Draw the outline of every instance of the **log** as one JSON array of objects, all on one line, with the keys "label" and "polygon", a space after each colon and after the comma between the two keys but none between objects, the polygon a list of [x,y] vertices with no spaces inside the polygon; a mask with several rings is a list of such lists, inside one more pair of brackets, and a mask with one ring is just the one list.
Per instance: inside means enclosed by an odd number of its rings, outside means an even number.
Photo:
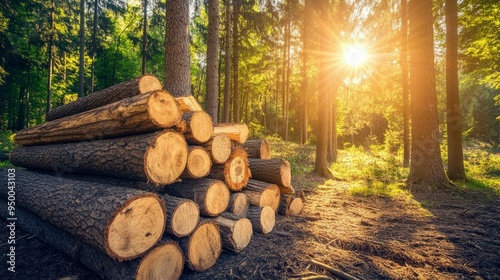
[{"label": "log", "polygon": [[271,154],[269,142],[265,139],[261,139],[257,140],[249,140],[241,144],[247,153],[249,158],[267,159],[271,159]]},{"label": "log", "polygon": [[292,194],[295,192],[291,186],[291,171],[290,164],[287,160],[281,159],[261,159],[249,158],[248,160],[250,168],[252,171],[252,178],[258,180],[275,184],[282,187],[282,193],[287,194]]},{"label": "log", "polygon": [[247,247],[252,237],[253,233],[252,225],[249,219],[236,216],[231,213],[225,212],[219,216],[211,219],[219,225],[220,232],[222,240],[223,247],[229,250],[236,252],[240,252]]},{"label": "log", "polygon": [[282,195],[280,200],[280,204],[278,210],[278,214],[287,216],[291,215],[293,216],[298,215],[303,211],[304,205],[302,199],[299,197],[294,197],[290,195]]},{"label": "log", "polygon": [[[155,194],[138,190],[114,187],[107,185],[65,179],[18,169],[10,169],[9,174],[16,174],[14,183],[16,204],[34,213],[53,224],[73,234],[89,244],[98,248],[114,259],[121,261],[134,259],[144,253],[160,240],[164,232],[166,215],[164,202]],[[0,195],[7,200],[8,180],[7,171],[2,170],[2,190]]]},{"label": "log", "polygon": [[94,109],[102,106],[116,102],[120,100],[140,94],[143,94],[148,92],[162,89],[161,83],[153,75],[143,75],[145,76],[138,77],[132,80],[121,83],[94,93],[67,104],[60,106],[49,111],[46,117],[46,121],[50,121]]},{"label": "log", "polygon": [[275,211],[269,206],[259,207],[255,206],[251,206],[249,210],[248,217],[252,224],[252,227],[254,231],[259,233],[266,234],[270,233],[273,229],[275,225]]},{"label": "log", "polygon": [[168,213],[166,223],[166,227],[165,231],[169,233],[178,237],[184,237],[190,235],[194,230],[198,224],[200,215],[200,212],[197,204],[189,199],[185,199],[171,196],[164,194],[163,197],[165,201],[167,212]]},{"label": "log", "polygon": [[230,197],[229,207],[228,208],[228,212],[229,212],[241,218],[243,218],[247,217],[249,208],[250,206],[250,202],[248,197],[245,193],[241,192],[233,192]]},{"label": "log", "polygon": [[247,184],[250,177],[251,177],[251,173],[249,168],[247,155],[243,148],[237,147],[231,154],[227,162],[223,164],[217,164],[213,165],[208,177],[224,181],[232,191],[239,191],[243,189]]},{"label": "log", "polygon": [[91,140],[121,136],[155,131],[175,126],[181,121],[181,113],[175,100],[172,96],[165,91],[159,90],[125,99],[108,105],[67,117],[51,121],[46,123],[21,130],[15,135],[14,140],[18,145],[36,145],[54,143],[72,142],[86,140]]},{"label": "log", "polygon": [[20,147],[13,150],[10,157],[12,164],[33,169],[39,169],[59,173],[76,173],[109,176],[141,181],[148,181],[158,186],[174,182],[181,174],[185,167],[187,159],[187,145],[181,134],[167,130],[160,132],[85,142]]},{"label": "log", "polygon": [[[75,236],[53,225],[21,207],[16,207],[15,213],[16,219],[15,224],[27,232],[36,236],[37,239],[69,256],[73,260],[82,264],[97,274],[101,279],[120,280],[146,280],[179,279],[182,273],[182,269],[184,265],[184,257],[182,251],[176,242],[165,238],[151,250],[142,257],[134,260],[121,262],[116,261],[96,248],[82,241]],[[7,201],[0,198],[0,217],[7,219],[11,218],[7,212]]]},{"label": "log", "polygon": [[231,154],[232,150],[232,144],[230,138],[225,134],[221,133],[217,133],[212,136],[210,141],[202,145],[206,148],[210,155],[213,163],[218,164],[222,164],[226,162],[229,158]]},{"label": "log", "polygon": [[185,123],[185,128],[183,128],[184,132],[183,132],[187,142],[192,145],[202,144],[208,142],[211,138],[213,134],[213,123],[211,117],[206,112],[202,111],[196,111],[194,112],[188,112],[182,114],[182,119]]},{"label": "log", "polygon": [[195,97],[191,95],[187,96],[180,96],[175,98],[178,103],[182,112],[186,112],[203,111],[203,110],[201,106]]},{"label": "log", "polygon": [[209,221],[202,221],[188,238],[186,237],[177,239],[186,256],[186,263],[188,268],[194,271],[201,272],[209,269],[214,266],[222,251],[222,241],[218,226],[215,222]]},{"label": "log", "polygon": [[188,154],[186,166],[183,172],[179,178],[186,179],[195,179],[205,177],[209,174],[212,165],[212,161],[209,154],[203,147],[197,146],[188,146]]},{"label": "log", "polygon": [[187,180],[169,185],[165,187],[165,192],[169,195],[193,200],[200,208],[200,214],[207,216],[216,216],[225,211],[228,206],[230,196],[230,192],[226,185],[222,181],[213,179],[203,178],[195,180]]},{"label": "log", "polygon": [[276,212],[280,203],[280,191],[278,186],[274,184],[269,183],[256,180],[250,179],[246,187],[241,191],[248,196],[250,204],[256,206],[260,207],[269,206]]},{"label": "log", "polygon": [[249,136],[249,132],[248,127],[246,124],[242,123],[216,123],[218,124],[214,124],[214,133],[223,133],[227,135],[230,139],[239,143],[243,143],[247,140]]}]

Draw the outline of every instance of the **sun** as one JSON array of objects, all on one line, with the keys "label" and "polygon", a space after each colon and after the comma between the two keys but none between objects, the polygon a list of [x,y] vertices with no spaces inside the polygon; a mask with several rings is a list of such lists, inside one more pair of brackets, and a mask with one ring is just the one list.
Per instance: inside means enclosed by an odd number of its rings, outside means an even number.
[{"label": "sun", "polygon": [[366,60],[367,55],[366,50],[363,46],[357,45],[350,45],[345,49],[344,56],[345,63],[350,66],[354,67],[358,67],[362,65]]}]

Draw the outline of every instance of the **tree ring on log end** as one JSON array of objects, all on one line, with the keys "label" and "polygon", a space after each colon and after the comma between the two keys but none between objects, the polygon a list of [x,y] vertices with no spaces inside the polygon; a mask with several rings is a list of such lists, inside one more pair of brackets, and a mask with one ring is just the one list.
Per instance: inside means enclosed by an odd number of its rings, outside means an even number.
[{"label": "tree ring on log end", "polygon": [[218,133],[213,137],[212,146],[212,156],[214,157],[214,161],[219,164],[225,163],[229,158],[231,154],[232,150],[231,147],[231,140],[226,134],[222,133]]},{"label": "tree ring on log end", "polygon": [[239,156],[231,160],[229,168],[230,170],[229,172],[231,181],[237,184],[242,183],[246,177],[247,179],[245,172],[246,174],[245,162],[243,158]]},{"label": "tree ring on log end", "polygon": [[297,215],[301,213],[304,207],[304,206],[303,202],[301,198],[294,198],[291,203],[289,207],[289,214],[292,215]]},{"label": "tree ring on log end", "polygon": [[202,148],[195,148],[190,151],[188,155],[187,163],[187,167],[192,176],[196,178],[200,178],[204,177],[208,175],[210,171],[212,163],[210,156],[206,150]]},{"label": "tree ring on log end", "polygon": [[249,199],[247,195],[243,193],[235,193],[234,196],[233,206],[232,213],[239,217],[246,217],[248,213],[249,207]]},{"label": "tree ring on log end", "polygon": [[114,213],[113,219],[109,222],[107,232],[107,245],[106,250],[110,256],[121,261],[132,259],[142,254],[154,245],[162,237],[165,227],[165,208],[156,195],[148,195],[133,199],[118,211]]},{"label": "tree ring on log end", "polygon": [[197,204],[190,200],[185,200],[176,208],[175,212],[171,214],[171,218],[172,230],[179,236],[188,236],[196,227],[198,223],[200,214],[198,213],[200,212]]},{"label": "tree ring on log end", "polygon": [[162,88],[162,86],[158,79],[152,75],[145,75],[140,78],[140,80],[138,84],[138,91],[141,93],[146,93],[152,91],[157,90]]},{"label": "tree ring on log end", "polygon": [[263,159],[271,159],[270,146],[269,142],[265,139],[263,139],[261,143],[260,152],[260,158]]},{"label": "tree ring on log end", "polygon": [[205,208],[207,212],[213,216],[217,216],[218,215],[226,210],[229,204],[230,196],[230,192],[228,187],[221,181],[216,181],[209,187],[206,194],[205,203]]},{"label": "tree ring on log end", "polygon": [[282,182],[284,186],[290,186],[291,184],[291,169],[290,164],[287,160],[283,160],[283,164],[281,166],[281,174]]},{"label": "tree ring on log end", "polygon": [[160,280],[179,279],[182,273],[184,265],[184,256],[182,251],[176,243],[172,242],[168,242],[168,243],[157,246],[142,259],[136,273],[135,280]]},{"label": "tree ring on log end", "polygon": [[222,249],[222,241],[218,226],[212,222],[204,222],[198,226],[198,228],[191,234],[187,252],[188,252],[187,258],[189,262],[190,268],[196,271],[204,271],[210,268],[215,264],[221,253]]},{"label": "tree ring on log end", "polygon": [[182,115],[181,111],[178,104],[172,96],[163,90],[158,90],[151,94],[151,95],[147,102],[147,107],[149,115],[152,119],[155,124],[161,127],[167,128],[172,127],[180,122]]},{"label": "tree ring on log end", "polygon": [[260,200],[259,206],[263,207],[264,206],[269,206],[275,211],[278,209],[280,201],[280,190],[278,186],[274,184],[272,184],[262,191],[261,199]]},{"label": "tree ring on log end", "polygon": [[209,114],[203,111],[195,111],[190,121],[190,125],[192,134],[193,134],[193,138],[197,140],[198,142],[203,143],[208,142],[211,138],[213,134],[213,122]]},{"label": "tree ring on log end", "polygon": [[262,229],[263,234],[266,234],[272,231],[274,227],[275,223],[275,211],[269,206],[264,206],[261,210],[261,215],[260,217]]},{"label": "tree ring on log end", "polygon": [[235,222],[234,229],[234,234],[233,238],[236,244],[236,248],[237,250],[241,250],[246,247],[249,243],[253,234],[252,225],[249,219],[245,218],[243,218]]}]

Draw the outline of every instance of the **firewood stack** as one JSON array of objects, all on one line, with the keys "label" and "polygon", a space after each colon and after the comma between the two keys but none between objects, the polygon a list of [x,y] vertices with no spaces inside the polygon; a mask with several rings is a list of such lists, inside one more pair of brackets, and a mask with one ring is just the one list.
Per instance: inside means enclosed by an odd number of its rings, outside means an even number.
[{"label": "firewood stack", "polygon": [[[0,211],[2,218],[17,217],[18,225],[50,245],[66,253],[106,279],[179,279],[184,267],[196,271],[204,271],[212,267],[224,249],[240,252],[249,244],[254,231],[263,234],[271,233],[275,223],[275,214],[296,215],[303,211],[302,199],[294,197],[289,162],[282,159],[272,159],[268,142],[264,140],[247,140],[250,134],[245,124],[215,124],[193,96],[175,98],[163,89],[157,79],[149,74],[100,91],[50,111],[46,123],[19,131],[14,141],[21,146],[13,150],[9,158],[13,164],[33,171],[15,169],[16,212],[6,212],[7,206]],[[7,191],[2,191],[0,201],[7,205]],[[7,182],[8,173],[4,169],[2,182]]]}]

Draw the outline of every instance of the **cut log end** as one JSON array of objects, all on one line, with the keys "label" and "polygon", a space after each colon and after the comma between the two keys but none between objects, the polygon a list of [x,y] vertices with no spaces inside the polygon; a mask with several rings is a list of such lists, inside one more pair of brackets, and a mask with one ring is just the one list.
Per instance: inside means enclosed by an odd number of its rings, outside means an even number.
[{"label": "cut log end", "polygon": [[197,204],[190,200],[185,200],[179,204],[179,205],[175,210],[175,212],[171,213],[171,227],[172,231],[176,236],[180,237],[189,235],[195,229],[197,225],[199,220],[200,212]]},{"label": "cut log end", "polygon": [[163,185],[173,183],[182,173],[186,166],[188,150],[187,145],[182,135],[173,131],[166,131],[156,138],[155,142],[147,151],[145,159],[145,172],[148,178],[148,180],[158,185]]},{"label": "cut log end", "polygon": [[178,124],[181,119],[182,115],[182,111],[180,109],[178,104],[172,96],[163,90],[159,90],[154,92],[148,100],[147,104],[148,112],[152,119],[158,126],[167,128],[172,127]]},{"label": "cut log end", "polygon": [[251,224],[250,220],[246,218],[243,218],[235,222],[234,229],[234,231],[233,238],[235,242],[235,250],[240,251],[246,247],[247,247],[250,241],[253,234],[252,224]]},{"label": "cut log end", "polygon": [[250,202],[248,196],[244,193],[238,192],[240,193],[235,193],[231,194],[230,208],[230,212],[237,216],[242,218],[247,217],[250,204]]},{"label": "cut log end", "polygon": [[138,89],[139,93],[146,93],[151,91],[158,90],[162,88],[162,86],[158,79],[152,75],[145,75],[140,78],[138,85]]},{"label": "cut log end", "polygon": [[246,152],[241,148],[237,148],[232,154],[230,158],[226,164],[225,163],[224,172],[226,178],[226,182],[232,182],[228,185],[232,191],[239,191],[243,189],[247,185],[248,181],[251,176]]},{"label": "cut log end", "polygon": [[271,155],[269,142],[267,140],[263,139],[261,144],[260,151],[260,155],[261,159],[271,159]]},{"label": "cut log end", "polygon": [[268,206],[269,206],[275,211],[278,209],[280,201],[280,190],[278,186],[273,184],[269,186],[264,190],[263,189],[260,199],[259,207]]},{"label": "cut log end", "polygon": [[182,274],[182,272],[184,265],[184,256],[182,251],[176,243],[172,242],[167,242],[167,243],[157,246],[142,259],[136,274],[135,279],[140,280],[160,280],[179,279]]},{"label": "cut log end", "polygon": [[[225,216],[220,216],[214,219],[215,222],[219,224],[222,240],[224,248],[226,248],[235,252],[240,252],[246,247],[247,247],[252,237],[253,233],[252,225],[249,219],[245,218],[231,217],[228,215],[223,215]],[[223,213],[228,214],[230,213]]]},{"label": "cut log end", "polygon": [[115,213],[113,219],[109,222],[107,232],[107,245],[106,252],[112,257],[120,261],[132,259],[140,255],[153,246],[162,236],[165,228],[165,207],[162,201],[155,195],[149,195],[136,198]]},{"label": "cut log end", "polygon": [[214,135],[212,140],[210,144],[210,152],[213,162],[217,164],[222,164],[226,162],[229,158],[231,154],[232,150],[232,147],[231,140],[227,135],[222,133],[219,133]]},{"label": "cut log end", "polygon": [[264,234],[270,233],[273,229],[275,225],[275,213],[273,209],[269,206],[266,206],[262,208],[261,209],[260,219],[262,232]]},{"label": "cut log end", "polygon": [[214,132],[217,133],[223,133],[227,135],[230,139],[239,143],[245,143],[249,136],[249,131],[248,126],[244,123],[217,123],[214,127]]},{"label": "cut log end", "polygon": [[189,123],[190,128],[189,133],[192,139],[196,143],[204,143],[208,142],[211,138],[213,134],[213,123],[210,115],[203,111],[197,111],[193,113],[193,114]]},{"label": "cut log end", "polygon": [[216,181],[208,188],[205,201],[205,211],[211,216],[216,216],[225,211],[229,204],[230,196],[230,192],[227,186],[223,182],[219,181]]},{"label": "cut log end", "polygon": [[291,184],[291,169],[290,164],[287,160],[283,160],[283,164],[281,166],[281,171],[280,171],[282,183],[285,186],[290,186]]},{"label": "cut log end", "polygon": [[186,167],[184,171],[181,176],[181,178],[194,179],[205,177],[209,174],[212,164],[210,156],[204,148],[195,146],[190,146],[187,161]]},{"label": "cut log end", "polygon": [[190,237],[187,252],[187,257],[189,268],[197,272],[205,271],[212,267],[216,262],[220,255],[222,250],[222,242],[220,233],[217,225],[212,222],[204,222],[198,226]]},{"label": "cut log end", "polygon": [[295,197],[290,204],[289,209],[289,215],[296,215],[300,214],[303,210],[304,206],[302,199],[298,197]]}]

